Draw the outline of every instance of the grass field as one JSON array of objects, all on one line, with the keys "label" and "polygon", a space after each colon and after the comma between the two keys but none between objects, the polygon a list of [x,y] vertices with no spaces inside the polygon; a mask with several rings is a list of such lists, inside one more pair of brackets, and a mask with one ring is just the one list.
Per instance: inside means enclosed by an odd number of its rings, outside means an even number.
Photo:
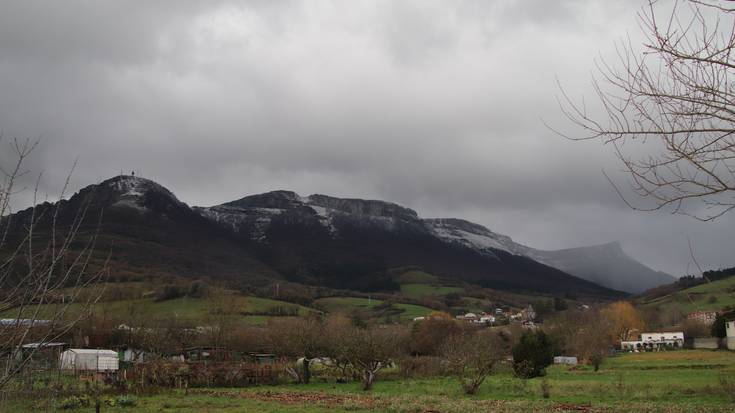
[{"label": "grass field", "polygon": [[[97,303],[93,309],[95,313],[102,314],[107,313],[119,316],[129,316],[133,319],[137,316],[144,316],[150,319],[165,319],[174,317],[195,323],[204,322],[213,308],[220,307],[226,309],[227,313],[245,322],[252,321],[253,324],[261,324],[265,322],[265,316],[257,315],[242,315],[246,313],[263,313],[278,307],[296,308],[299,315],[304,315],[317,310],[287,302],[251,296],[231,295],[226,295],[215,299],[183,297],[164,301],[156,301],[150,298],[144,299],[110,301]],[[41,307],[39,318],[46,318],[58,310],[59,305],[50,304]],[[0,314],[3,317],[16,317],[10,310]],[[73,304],[69,310],[72,314],[79,307]],[[34,307],[28,307],[27,312],[34,311]]]},{"label": "grass field", "polygon": [[[631,354],[608,359],[598,373],[586,366],[573,367],[557,366],[549,367],[546,379],[538,378],[526,381],[514,378],[507,369],[489,377],[477,396],[464,396],[453,378],[391,379],[377,381],[373,392],[362,392],[357,383],[341,384],[318,382],[307,385],[266,386],[240,389],[190,389],[188,396],[179,391],[139,397],[137,407],[104,407],[103,412],[215,412],[236,413],[302,412],[307,413],[328,412],[436,412],[449,413],[472,412],[682,412],[733,412],[735,384],[722,384],[721,379],[735,383],[735,353],[722,351],[674,351],[676,352]],[[16,413],[43,409],[43,401],[16,401],[5,406],[3,412]],[[550,397],[543,398],[542,385],[546,380]],[[94,411],[88,408],[70,411],[77,412]]]},{"label": "grass field", "polygon": [[398,282],[402,284],[418,283],[425,284],[429,284],[438,282],[438,277],[420,270],[409,270],[400,275],[397,279]]},{"label": "grass field", "polygon": [[[315,302],[319,307],[330,313],[342,313],[349,314],[356,311],[376,312],[379,317],[379,307],[385,303],[381,300],[352,297],[329,297],[316,300]],[[404,321],[413,319],[415,317],[427,315],[435,310],[430,308],[417,305],[402,303],[395,303],[392,307],[397,314],[399,319]]]},{"label": "grass field", "polygon": [[682,313],[687,314],[699,310],[703,310],[710,311],[719,310],[727,306],[735,306],[735,277],[730,277],[725,279],[703,284],[693,287],[649,301],[641,303],[646,306],[656,306],[665,307],[676,306]]},{"label": "grass field", "polygon": [[458,287],[452,287],[417,283],[401,284],[401,291],[405,296],[419,298],[424,296],[439,295],[444,295],[456,292],[461,292],[465,289]]}]

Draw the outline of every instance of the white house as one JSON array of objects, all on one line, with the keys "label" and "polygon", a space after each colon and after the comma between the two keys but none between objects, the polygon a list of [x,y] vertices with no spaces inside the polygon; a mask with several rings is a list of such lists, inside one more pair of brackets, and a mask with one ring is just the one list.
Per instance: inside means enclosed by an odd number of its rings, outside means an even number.
[{"label": "white house", "polygon": [[678,348],[682,348],[684,343],[684,332],[645,332],[640,335],[639,340],[633,341],[621,341],[621,349],[631,351],[636,351],[650,349],[657,349],[669,347]]},{"label": "white house", "polygon": [[61,370],[103,372],[117,371],[119,367],[118,353],[112,350],[90,349],[70,349],[61,353],[60,358],[60,366]]},{"label": "white house", "polygon": [[479,318],[476,314],[472,313],[465,313],[467,314],[455,316],[457,319],[464,320],[472,322],[479,320]]},{"label": "white house", "polygon": [[491,324],[495,323],[496,319],[494,316],[487,314],[482,314],[480,317],[478,322],[484,324]]},{"label": "white house", "polygon": [[735,350],[735,320],[731,320],[733,321],[727,321],[726,324],[726,345],[729,350]]}]

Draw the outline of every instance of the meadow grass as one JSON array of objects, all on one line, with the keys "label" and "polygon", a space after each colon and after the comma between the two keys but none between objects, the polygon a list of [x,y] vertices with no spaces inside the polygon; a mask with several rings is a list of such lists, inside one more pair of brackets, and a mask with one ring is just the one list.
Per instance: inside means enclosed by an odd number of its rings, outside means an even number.
[{"label": "meadow grass", "polygon": [[[227,295],[220,300],[214,301],[207,298],[199,298],[183,297],[161,301],[156,301],[151,298],[98,302],[93,307],[93,312],[97,314],[107,314],[119,316],[129,316],[133,318],[137,315],[143,315],[147,318],[154,319],[168,319],[172,317],[196,323],[202,323],[211,314],[211,310],[219,305],[227,309],[228,313],[238,320],[248,323],[261,324],[266,320],[265,316],[255,315],[243,315],[247,313],[263,313],[277,307],[297,308],[298,315],[304,316],[317,310],[296,304],[282,301],[251,296]],[[39,318],[48,318],[62,307],[58,304],[47,304],[42,306],[39,312]],[[82,307],[78,304],[71,304],[68,313],[73,314]],[[12,309],[0,314],[4,317],[16,317]],[[25,314],[30,314],[36,307],[32,305],[26,309]]]},{"label": "meadow grass", "polygon": [[[732,412],[735,396],[720,384],[721,377],[735,377],[735,353],[723,351],[695,351],[684,350],[661,353],[626,354],[608,359],[597,373],[587,366],[553,366],[548,369],[549,399],[543,397],[541,378],[523,380],[513,377],[508,366],[502,367],[484,383],[477,395],[467,396],[462,393],[456,380],[451,377],[407,379],[379,377],[372,392],[361,392],[359,383],[338,384],[316,380],[308,385],[288,385],[217,389],[190,389],[186,395],[183,391],[169,391],[153,396],[140,396],[136,407],[104,407],[103,412],[250,412],[254,413],[291,412],[317,413],[326,412],[438,412],[449,413],[472,412],[555,412],[574,411],[597,412]],[[43,409],[45,401],[20,400],[6,403],[3,410],[12,413]],[[69,411],[76,412],[93,411],[87,408]]]},{"label": "meadow grass", "polygon": [[[343,313],[348,314],[355,311],[366,310],[375,310],[385,302],[381,300],[361,298],[357,297],[329,297],[316,300],[315,303],[321,308],[330,313]],[[435,310],[430,308],[418,305],[403,303],[396,303],[391,306],[401,311],[397,316],[402,321],[409,321],[418,316],[425,316]]]},{"label": "meadow grass", "polygon": [[424,296],[439,295],[444,295],[456,292],[461,292],[465,289],[458,287],[453,287],[416,283],[401,284],[401,291],[405,296],[419,298]]},{"label": "meadow grass", "polygon": [[[686,314],[699,310],[708,311],[718,311],[727,306],[735,306],[735,277],[730,277],[725,279],[703,284],[648,301],[641,303],[645,306],[675,307],[680,311]],[[715,298],[711,301],[711,297]]]}]

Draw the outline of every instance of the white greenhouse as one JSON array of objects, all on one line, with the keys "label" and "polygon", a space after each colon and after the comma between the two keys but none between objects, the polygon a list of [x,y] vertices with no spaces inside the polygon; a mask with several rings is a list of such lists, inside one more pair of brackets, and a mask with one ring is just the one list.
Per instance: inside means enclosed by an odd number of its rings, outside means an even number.
[{"label": "white greenhouse", "polygon": [[117,371],[119,367],[118,353],[112,350],[94,349],[69,349],[60,354],[60,366],[62,370],[82,371],[105,372]]}]

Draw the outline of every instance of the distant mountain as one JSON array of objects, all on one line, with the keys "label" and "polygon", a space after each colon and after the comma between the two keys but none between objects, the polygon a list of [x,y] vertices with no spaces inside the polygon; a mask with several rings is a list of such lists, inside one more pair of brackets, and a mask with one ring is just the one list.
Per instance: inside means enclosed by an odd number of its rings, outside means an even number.
[{"label": "distant mountain", "polygon": [[528,255],[536,260],[569,273],[607,287],[636,294],[654,287],[674,282],[675,278],[663,272],[653,270],[627,255],[623,250],[619,242],[613,242],[608,244],[551,251],[531,250]]},{"label": "distant mountain", "polygon": [[[109,249],[113,252],[110,266],[113,276],[181,276],[233,280],[249,285],[266,283],[285,279],[293,282],[356,290],[387,290],[398,288],[389,269],[404,266],[419,266],[436,275],[501,290],[606,298],[620,297],[622,293],[575,276],[540,261],[543,257],[534,258],[534,250],[515,243],[507,236],[496,234],[482,226],[458,219],[422,219],[414,210],[384,201],[336,198],[324,195],[300,196],[292,191],[277,191],[251,196],[211,207],[191,207],[177,199],[171,191],[150,180],[129,176],[118,176],[83,189],[69,199],[61,202],[59,225],[68,225],[86,204],[88,217],[83,236],[90,236],[98,223],[96,217],[103,216],[100,232],[100,263]],[[29,208],[12,217],[17,234],[32,216]],[[41,204],[36,212],[52,207],[52,204]],[[43,237],[43,225],[39,225],[37,236]]]},{"label": "distant mountain", "polygon": [[461,245],[492,257],[497,256],[497,251],[504,251],[510,254],[528,257],[534,260],[578,277],[609,288],[630,293],[640,293],[650,288],[676,281],[673,277],[665,273],[653,270],[630,257],[623,251],[619,241],[601,245],[549,251],[539,250],[514,242],[510,237],[495,233],[480,225],[459,219],[432,219],[425,220],[437,236],[447,241]]}]

